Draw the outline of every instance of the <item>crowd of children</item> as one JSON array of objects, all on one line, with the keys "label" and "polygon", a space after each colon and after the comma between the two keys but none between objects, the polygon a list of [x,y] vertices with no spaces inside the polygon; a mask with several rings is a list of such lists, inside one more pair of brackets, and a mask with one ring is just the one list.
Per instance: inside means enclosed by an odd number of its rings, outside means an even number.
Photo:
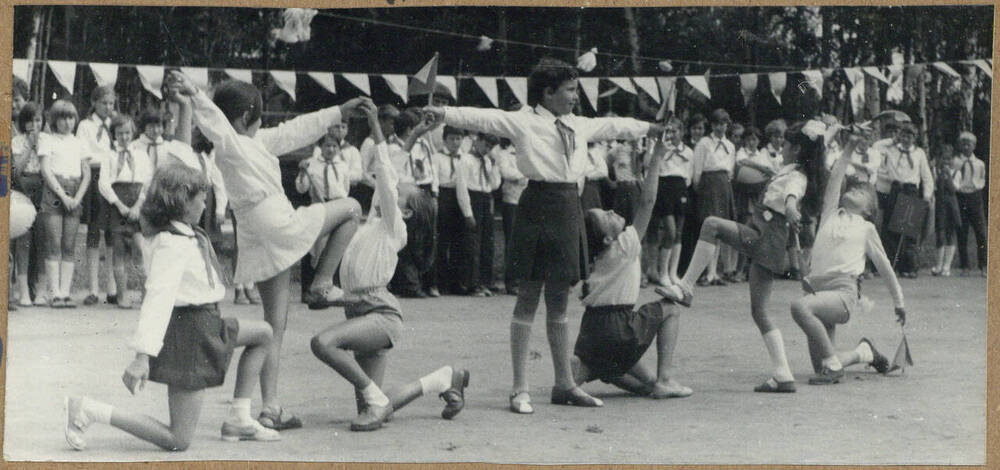
[{"label": "crowd of children", "polygon": [[[526,369],[534,314],[544,293],[547,335],[555,371],[551,403],[591,407],[603,405],[579,386],[596,378],[653,398],[685,397],[694,392],[676,381],[671,365],[682,307],[692,307],[695,286],[718,286],[749,281],[750,311],[772,361],[769,378],[754,391],[780,393],[796,391],[780,331],[768,319],[772,281],[785,276],[803,280],[804,296],[789,307],[807,337],[817,385],[840,382],[845,366],[861,363],[884,372],[889,365],[867,338],[847,353],[834,350],[833,329],[869,306],[859,287],[873,265],[889,286],[899,322],[906,319],[898,277],[916,277],[919,266],[915,239],[888,229],[894,208],[906,196],[934,204],[937,254],[931,274],[948,277],[956,250],[964,275],[972,271],[967,232],[976,236],[978,269],[985,275],[985,163],[974,155],[975,137],[966,131],[930,157],[917,144],[912,122],[883,122],[880,141],[861,125],[848,129],[826,116],[797,122],[771,121],[762,130],[732,122],[725,109],[652,123],[629,118],[574,116],[579,93],[575,68],[545,59],[529,77],[529,107],[501,110],[458,107],[439,97],[432,106],[401,110],[360,97],[262,130],[262,96],[252,85],[232,80],[217,85],[211,98],[181,73],[171,72],[163,91],[177,114],[169,132],[163,110],[151,109],[134,118],[117,112],[113,88],[96,88],[83,120],[70,100],[55,101],[46,112],[27,100],[27,86],[14,80],[13,186],[36,205],[39,215],[33,230],[12,242],[15,271],[10,306],[70,308],[79,224],[86,224],[87,306],[101,302],[101,257],[110,265],[105,301],[123,308],[142,303],[133,346],[137,354],[122,379],[134,394],[147,379],[168,384],[170,425],[81,396],[67,399],[66,438],[73,448],[84,448],[83,432],[91,422],[107,423],[170,450],[186,449],[196,425],[204,388],[220,385],[234,348],[243,346],[232,407],[221,433],[225,440],[278,440],[278,431],[302,426],[301,420],[280,405],[278,390],[281,347],[288,320],[291,267],[301,261],[302,301],[312,309],[343,307],[347,318],[314,336],[313,354],[355,387],[358,415],[350,429],[372,431],[421,394],[440,394],[448,420],[462,410],[469,371],[448,365],[398,389],[381,390],[388,352],[403,331],[400,297],[516,295],[510,331],[513,383],[508,405],[514,413],[533,414]],[[307,195],[311,203],[294,209],[282,184],[278,155],[316,146],[298,165],[293,190]],[[262,303],[264,321],[239,321],[219,316],[226,284],[235,288],[235,303]],[[232,218],[237,249],[234,269],[222,268],[215,253],[226,217]],[[566,318],[572,288],[582,280],[584,317],[574,348]],[[250,396],[259,381],[263,403],[257,420],[250,418]],[[658,359],[655,374],[638,361],[655,341]],[[638,306],[639,289],[651,283],[662,299]],[[358,147],[346,139],[355,123],[368,130]],[[129,272],[142,272],[142,293],[130,292]],[[493,264],[502,245],[502,268]],[[499,217],[503,242],[496,241]]]}]

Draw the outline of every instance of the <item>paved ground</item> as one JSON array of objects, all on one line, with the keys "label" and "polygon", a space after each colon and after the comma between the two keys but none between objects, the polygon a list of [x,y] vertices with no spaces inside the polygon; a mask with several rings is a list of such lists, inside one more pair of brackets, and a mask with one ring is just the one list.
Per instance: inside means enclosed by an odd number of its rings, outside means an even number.
[{"label": "paved ground", "polygon": [[[846,384],[816,388],[804,384],[811,371],[804,336],[788,315],[788,304],[798,294],[797,283],[780,282],[773,299],[773,314],[784,335],[791,365],[799,381],[799,393],[781,396],[754,394],[750,390],[766,376],[767,353],[749,318],[746,285],[699,289],[696,307],[683,316],[675,377],[695,389],[695,396],[681,400],[657,401],[627,396],[604,384],[589,384],[586,389],[606,400],[602,410],[561,407],[544,404],[552,378],[543,318],[536,318],[530,367],[537,413],[523,417],[505,411],[510,382],[508,324],[514,298],[405,300],[405,337],[392,356],[387,383],[408,381],[443,364],[457,364],[473,371],[466,409],[451,423],[438,418],[442,404],[436,397],[423,399],[398,413],[389,427],[375,433],[351,433],[347,428],[354,411],[353,395],[347,383],[326,368],[309,353],[308,338],[323,326],[344,318],[339,308],[315,313],[295,303],[285,344],[282,386],[285,405],[305,420],[305,429],[284,432],[282,442],[227,444],[217,437],[233,382],[211,390],[194,445],[185,453],[166,453],[109,427],[94,426],[88,433],[89,450],[72,452],[62,439],[62,395],[84,393],[164,419],[167,415],[165,387],[151,383],[141,395],[131,398],[119,379],[132,354],[124,345],[139,312],[104,308],[80,308],[75,310],[25,309],[9,314],[4,458],[15,460],[124,461],[222,459],[345,461],[470,461],[540,463],[648,463],[979,464],[985,463],[986,285],[984,278],[941,280],[929,277],[903,281],[911,318],[906,331],[917,365],[901,376],[884,377],[862,369],[850,371]],[[876,309],[837,332],[842,345],[852,345],[864,334],[890,355],[900,339],[885,289],[877,279],[866,284],[866,292],[878,300]],[[226,305],[224,313],[244,318],[261,318],[258,308]],[[576,332],[582,308],[573,302],[571,328]],[[655,357],[649,353],[644,360],[653,365]]]}]

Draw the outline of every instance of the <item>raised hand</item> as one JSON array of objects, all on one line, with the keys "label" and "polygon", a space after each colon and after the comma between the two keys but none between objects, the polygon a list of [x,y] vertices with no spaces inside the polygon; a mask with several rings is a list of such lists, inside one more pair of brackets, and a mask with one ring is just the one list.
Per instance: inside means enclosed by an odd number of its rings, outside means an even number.
[{"label": "raised hand", "polygon": [[895,313],[897,318],[896,322],[900,324],[900,326],[904,326],[906,321],[906,313],[904,308],[900,307],[895,307]]},{"label": "raised hand", "polygon": [[168,89],[172,88],[176,90],[176,92],[183,96],[194,96],[198,91],[197,87],[186,75],[179,71],[171,71],[168,80],[169,85]]}]

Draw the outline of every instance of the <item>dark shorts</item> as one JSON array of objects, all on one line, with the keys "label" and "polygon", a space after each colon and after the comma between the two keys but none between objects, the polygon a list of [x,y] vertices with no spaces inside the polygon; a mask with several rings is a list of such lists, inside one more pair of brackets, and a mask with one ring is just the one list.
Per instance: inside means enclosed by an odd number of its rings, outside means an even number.
[{"label": "dark shorts", "polygon": [[222,385],[238,338],[239,324],[235,318],[222,318],[216,304],[175,307],[165,334],[162,348],[157,356],[150,359],[149,380],[189,390],[198,390]]},{"label": "dark shorts", "polygon": [[[42,191],[41,200],[39,206],[39,212],[65,216],[80,217],[82,213],[82,206],[78,206],[74,211],[67,211],[61,200],[52,189],[45,185]],[[76,192],[79,187],[80,182],[80,178],[72,179],[66,178],[56,177],[66,194],[72,197]]]},{"label": "dark shorts", "polygon": [[669,216],[673,216],[677,218],[684,216],[688,202],[688,193],[686,181],[682,176],[661,176],[658,180],[657,198],[653,210],[653,216],[659,218]]},{"label": "dark shorts", "polygon": [[587,179],[585,183],[583,191],[580,196],[581,200],[582,210],[585,212],[591,209],[603,209],[603,202],[601,198],[601,194],[602,180],[591,180]]},{"label": "dark shorts", "polygon": [[365,336],[384,335],[389,345],[384,349],[390,349],[399,341],[402,331],[402,321],[401,314],[396,304],[395,298],[387,299],[388,290],[378,289],[373,295],[362,295],[356,298],[352,296],[345,306],[345,318],[363,323]]},{"label": "dark shorts", "polygon": [[105,230],[108,223],[108,213],[109,205],[100,193],[98,184],[100,171],[92,168],[90,184],[81,202],[82,210],[81,223],[88,225],[88,232],[95,230]]},{"label": "dark shorts", "polygon": [[754,205],[749,224],[738,224],[740,245],[737,249],[753,262],[776,274],[784,273],[787,268],[787,247],[789,230],[784,215],[773,211],[761,205]]},{"label": "dark shorts", "polygon": [[712,216],[720,217],[729,220],[733,219],[733,195],[728,173],[724,171],[704,172],[696,190],[696,201],[699,220],[703,222],[707,217]]},{"label": "dark shorts", "polygon": [[751,208],[760,198],[766,187],[766,183],[753,184],[739,183],[734,181],[732,185],[734,200],[734,207],[736,220],[742,222],[748,220],[751,213]]},{"label": "dark shorts", "polygon": [[666,317],[664,309],[674,307],[660,300],[642,305],[636,310],[633,305],[623,305],[587,307],[583,316],[579,333],[573,352],[592,372],[598,379],[607,380],[622,376],[636,365],[655,339],[659,329]]},{"label": "dark shorts", "polygon": [[587,256],[583,218],[577,183],[553,183],[530,181],[520,198],[512,234],[512,262],[513,278],[517,280],[566,282],[574,284],[583,279],[587,271]]}]

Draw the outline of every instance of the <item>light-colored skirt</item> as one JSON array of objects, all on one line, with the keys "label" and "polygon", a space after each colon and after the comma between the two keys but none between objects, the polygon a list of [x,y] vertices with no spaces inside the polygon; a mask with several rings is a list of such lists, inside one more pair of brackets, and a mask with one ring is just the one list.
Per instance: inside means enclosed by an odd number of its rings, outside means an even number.
[{"label": "light-colored skirt", "polygon": [[238,251],[234,282],[240,284],[267,280],[289,268],[301,259],[314,246],[322,231],[325,220],[325,210],[322,204],[314,204],[294,209],[285,194],[273,194],[251,207],[233,211],[238,225],[237,236]]}]

